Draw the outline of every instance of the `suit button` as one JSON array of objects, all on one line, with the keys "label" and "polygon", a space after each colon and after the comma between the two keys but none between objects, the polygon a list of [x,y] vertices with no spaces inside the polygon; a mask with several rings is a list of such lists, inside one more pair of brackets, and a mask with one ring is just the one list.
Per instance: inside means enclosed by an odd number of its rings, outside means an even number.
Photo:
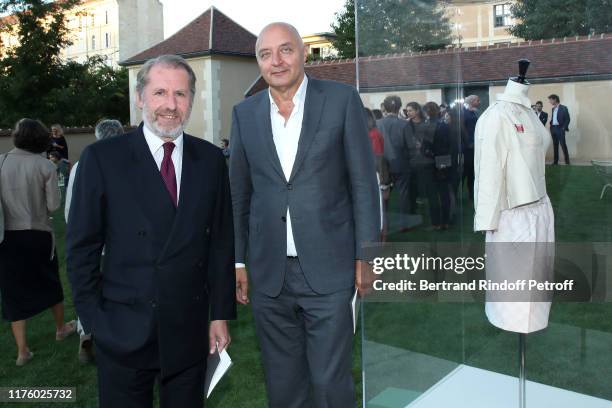
[{"label": "suit button", "polygon": [[155,300],[151,300],[150,303],[152,307],[152,308],[156,308],[157,306],[157,302]]},{"label": "suit button", "polygon": [[146,231],[138,231],[138,236],[142,237],[146,236]]},{"label": "suit button", "polygon": [[291,183],[288,183],[286,187],[287,187],[288,190],[292,190],[293,187]]},{"label": "suit button", "polygon": [[286,216],[282,216],[281,219],[284,223],[285,222],[287,221]]}]

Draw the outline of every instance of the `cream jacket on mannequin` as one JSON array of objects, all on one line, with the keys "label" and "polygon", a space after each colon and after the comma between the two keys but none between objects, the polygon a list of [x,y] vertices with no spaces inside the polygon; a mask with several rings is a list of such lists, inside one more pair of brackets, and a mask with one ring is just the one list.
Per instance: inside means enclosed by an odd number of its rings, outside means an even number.
[{"label": "cream jacket on mannequin", "polygon": [[[486,231],[486,278],[496,283],[535,280],[539,282],[552,280],[554,259],[554,215],[546,192],[545,175],[545,154],[550,142],[548,133],[532,110],[527,94],[528,86],[509,80],[504,93],[498,96],[497,102],[488,108],[477,123],[475,138],[475,213],[474,227],[475,231]],[[551,293],[511,292],[500,293],[486,292],[486,314],[491,324],[504,330],[522,333],[530,333],[547,327],[552,297]]]},{"label": "cream jacket on mannequin", "polygon": [[475,214],[474,231],[488,231],[497,229],[501,211],[537,201],[546,196],[545,171],[545,155],[550,143],[550,136],[546,129],[533,113],[530,101],[527,96],[528,86],[509,80],[505,92],[497,96],[497,101],[481,115],[476,125],[475,140]]}]

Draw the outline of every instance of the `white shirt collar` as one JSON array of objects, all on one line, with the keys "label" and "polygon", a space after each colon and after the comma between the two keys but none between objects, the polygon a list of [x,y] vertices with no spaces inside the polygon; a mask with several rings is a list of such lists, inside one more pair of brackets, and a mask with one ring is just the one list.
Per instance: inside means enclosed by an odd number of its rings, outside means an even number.
[{"label": "white shirt collar", "polygon": [[[143,124],[143,132],[148,146],[150,150],[153,155],[161,148],[165,142],[159,137],[152,132],[147,126],[146,124]],[[182,151],[183,139],[183,132],[172,142],[175,144],[175,151]]]},{"label": "white shirt collar", "polygon": [[[293,104],[294,104],[294,108],[304,104],[306,95],[306,91],[308,82],[308,78],[305,74],[303,79],[292,100]],[[269,87],[268,92],[271,107],[278,113],[278,108],[272,96],[270,88]]]}]

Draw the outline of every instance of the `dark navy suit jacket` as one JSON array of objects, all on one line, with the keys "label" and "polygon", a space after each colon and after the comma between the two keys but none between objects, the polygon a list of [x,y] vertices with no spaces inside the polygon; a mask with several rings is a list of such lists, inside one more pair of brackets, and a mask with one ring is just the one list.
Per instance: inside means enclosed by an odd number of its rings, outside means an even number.
[{"label": "dark navy suit jacket", "polygon": [[[569,112],[566,106],[564,105],[559,104],[558,106],[557,119],[558,122],[560,127],[565,131],[569,131],[570,117]],[[552,123],[554,115],[554,108],[551,113],[550,120],[550,124],[552,127]]]},{"label": "dark navy suit jacket", "polygon": [[[75,306],[85,328],[93,333],[97,347],[123,364],[136,368],[160,368],[164,377],[183,370],[205,357],[208,350],[208,321],[235,319],[235,285],[233,231],[230,194],[226,162],[219,148],[205,141],[186,134],[184,138],[181,184],[178,208],[174,206],[144,137],[141,125],[136,131],[89,145],[82,153],[75,181],[66,240],[68,274],[72,287]],[[102,269],[100,265],[103,247],[104,255]]]}]

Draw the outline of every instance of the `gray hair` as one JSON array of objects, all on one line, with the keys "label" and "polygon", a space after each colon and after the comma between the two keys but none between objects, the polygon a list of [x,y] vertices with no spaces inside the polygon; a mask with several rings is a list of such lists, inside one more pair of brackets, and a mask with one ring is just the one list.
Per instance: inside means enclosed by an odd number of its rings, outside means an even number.
[{"label": "gray hair", "polygon": [[97,140],[101,140],[105,139],[125,133],[123,128],[121,124],[118,120],[112,119],[104,119],[99,121],[95,128],[95,136]]},{"label": "gray hair", "polygon": [[189,77],[190,99],[193,101],[196,89],[196,77],[194,72],[187,61],[180,56],[168,54],[166,55],[162,55],[152,59],[149,59],[141,68],[137,75],[136,92],[142,97],[143,90],[149,81],[149,72],[154,66],[159,65],[176,69],[183,69],[187,72]]},{"label": "gray hair", "polygon": [[258,53],[259,48],[261,40],[261,38],[266,31],[270,28],[276,26],[281,26],[287,29],[295,38],[300,49],[303,50],[304,46],[303,40],[298,31],[294,26],[288,23],[282,22],[274,22],[265,26],[260,32],[257,38],[255,48],[256,57],[259,58]]},{"label": "gray hair", "polygon": [[474,103],[476,99],[478,99],[480,98],[476,95],[470,95],[466,97],[464,101],[466,101],[464,102],[470,106]]}]

